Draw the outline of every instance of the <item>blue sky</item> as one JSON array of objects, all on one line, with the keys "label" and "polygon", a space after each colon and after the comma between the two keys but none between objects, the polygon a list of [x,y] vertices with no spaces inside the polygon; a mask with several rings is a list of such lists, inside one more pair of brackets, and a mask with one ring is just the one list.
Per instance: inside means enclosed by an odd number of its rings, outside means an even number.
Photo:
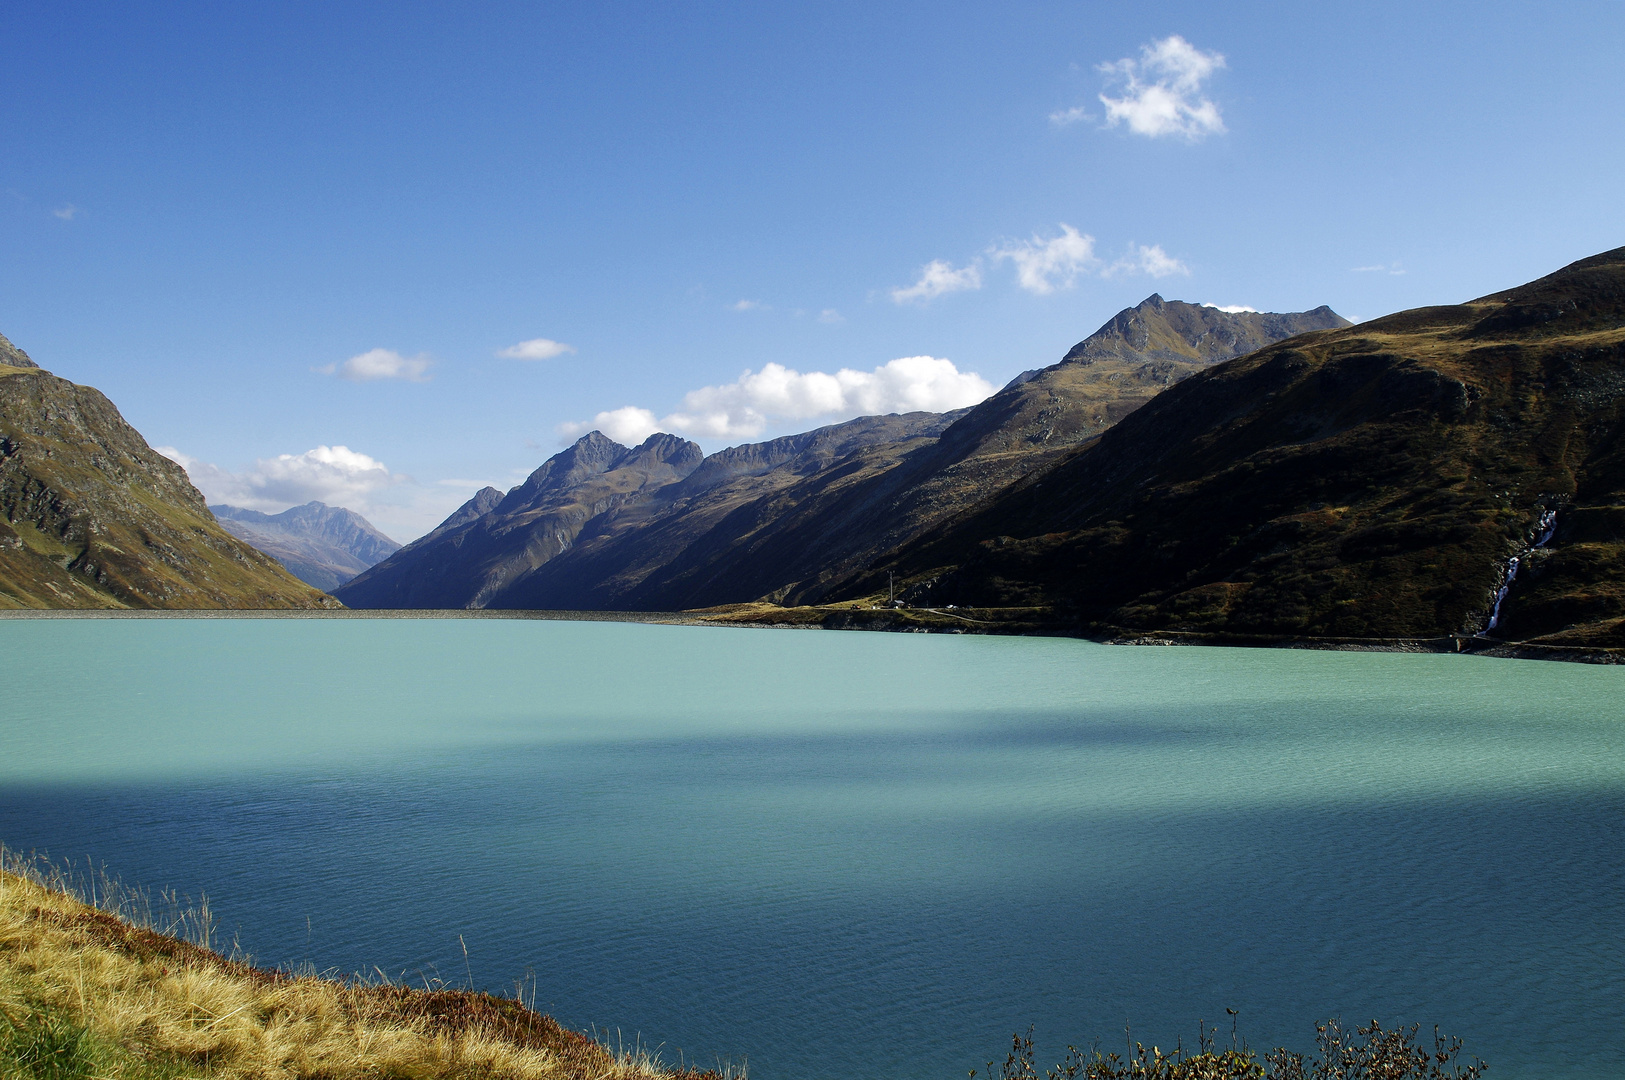
[{"label": "blue sky", "polygon": [[1329,304],[1352,319],[1483,295],[1625,242],[1625,4],[595,4],[46,5],[11,1],[0,10],[7,69],[0,107],[0,330],[56,373],[105,391],[154,445],[174,448],[209,495],[272,510],[313,497],[358,508],[399,540],[424,532],[484,482],[509,487],[584,427],[677,428],[710,450],[912,402],[945,408],[1052,361],[1117,311],[1150,295],[1275,311]]}]

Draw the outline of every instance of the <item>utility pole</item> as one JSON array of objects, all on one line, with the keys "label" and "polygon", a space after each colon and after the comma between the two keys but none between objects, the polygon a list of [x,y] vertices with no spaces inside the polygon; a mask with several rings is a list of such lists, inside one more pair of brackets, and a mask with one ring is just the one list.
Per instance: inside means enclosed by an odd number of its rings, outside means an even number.
[{"label": "utility pole", "polygon": [[888,570],[888,601],[889,605],[895,605],[895,573]]}]

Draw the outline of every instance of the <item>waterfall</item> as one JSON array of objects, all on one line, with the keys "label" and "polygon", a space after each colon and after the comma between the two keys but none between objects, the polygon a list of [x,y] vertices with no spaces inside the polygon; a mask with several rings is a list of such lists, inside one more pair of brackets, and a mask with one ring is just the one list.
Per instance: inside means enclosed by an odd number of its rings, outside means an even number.
[{"label": "waterfall", "polygon": [[1556,511],[1549,509],[1542,511],[1537,523],[1535,541],[1522,549],[1509,560],[1503,572],[1488,621],[1480,637],[1497,627],[1501,608],[1523,560],[1533,551],[1544,547],[1551,539],[1555,532]]}]

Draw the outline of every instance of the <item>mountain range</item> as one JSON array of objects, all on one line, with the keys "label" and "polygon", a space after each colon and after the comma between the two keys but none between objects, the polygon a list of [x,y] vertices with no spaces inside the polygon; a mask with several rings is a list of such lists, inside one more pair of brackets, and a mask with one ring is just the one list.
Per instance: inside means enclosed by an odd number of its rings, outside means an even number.
[{"label": "mountain range", "polygon": [[221,527],[249,537],[357,608],[721,609],[712,618],[870,626],[940,614],[944,626],[1108,637],[1363,643],[1432,639],[1459,647],[1497,641],[1625,650],[1625,247],[1580,261],[1536,281],[1461,304],[1417,309],[1352,326],[1327,308],[1287,315],[1216,309],[1153,296],[1116,316],[1051,367],[1025,372],[980,405],[960,411],[867,417],[711,454],[669,433],[627,448],[594,431],[554,456],[508,493],[486,487],[429,534],[399,549],[354,513],[316,503],[272,515],[206,505],[178,465],[155,453],[99,392],[53,376],[0,336],[0,607],[317,607],[336,603]]},{"label": "mountain range", "polygon": [[860,598],[896,575],[915,604],[1044,608],[1051,627],[1085,633],[1182,632],[1237,639],[1253,636],[1363,638],[1482,634],[1534,644],[1625,647],[1625,247],[1580,261],[1535,282],[1458,305],[1424,308],[1275,344],[1174,385],[1103,434],[843,583],[841,597]]},{"label": "mountain range", "polygon": [[222,530],[180,465],[155,452],[103,394],[43,371],[25,352],[0,335],[0,608],[306,608],[339,606],[332,599],[292,577],[273,560]]},{"label": "mountain range", "polygon": [[219,524],[228,532],[277,560],[297,578],[319,589],[331,591],[402,547],[356,512],[314,501],[273,515],[223,504],[209,506]]},{"label": "mountain range", "polygon": [[1294,334],[1349,325],[1328,308],[1288,315],[1223,311],[1155,296],[1121,313],[1050,368],[1025,374],[982,404],[956,412],[868,417],[764,443],[734,447],[706,457],[695,443],[661,433],[632,449],[593,431],[551,459],[505,496],[488,488],[429,534],[334,591],[348,606],[374,608],[442,607],[655,610],[695,608],[767,598],[783,603],[813,603],[873,561],[1098,434],[1174,383],[1202,369]]}]

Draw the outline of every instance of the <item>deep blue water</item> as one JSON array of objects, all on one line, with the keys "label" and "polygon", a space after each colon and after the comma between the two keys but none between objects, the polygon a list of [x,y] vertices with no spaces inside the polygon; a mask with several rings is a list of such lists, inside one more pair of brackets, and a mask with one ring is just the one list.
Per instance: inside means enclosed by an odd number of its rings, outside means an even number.
[{"label": "deep blue water", "polygon": [[1069,1042],[1121,1045],[1123,1025],[1164,1046],[1234,1007],[1250,1043],[1310,1048],[1317,1019],[1441,1023],[1506,1077],[1613,1076],[1625,1031],[1625,670],[1465,657],[1105,646],[1075,641],[503,621],[76,621],[0,622],[13,682],[0,709],[0,842],[105,864],[131,882],[208,892],[224,925],[258,961],[462,982],[505,993],[533,973],[538,1006],[576,1027],[604,1026],[691,1060],[748,1059],[752,1077],[959,1077],[1005,1051],[1011,1031],[1034,1024],[1043,1055]]}]

